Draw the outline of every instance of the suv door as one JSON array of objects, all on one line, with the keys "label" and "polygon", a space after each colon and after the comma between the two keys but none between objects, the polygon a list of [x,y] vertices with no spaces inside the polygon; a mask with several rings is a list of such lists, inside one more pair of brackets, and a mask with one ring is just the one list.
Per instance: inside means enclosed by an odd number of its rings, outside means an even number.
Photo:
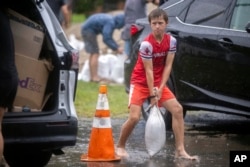
[{"label": "suv door", "polygon": [[221,29],[219,34],[218,39],[220,43],[219,48],[221,51],[221,57],[223,57],[222,61],[224,68],[225,75],[220,76],[223,82],[219,85],[221,90],[223,87],[224,94],[229,96],[233,95],[235,96],[231,98],[227,98],[225,102],[230,104],[233,109],[236,105],[241,107],[242,111],[237,110],[236,113],[240,114],[242,113],[246,114],[248,113],[243,111],[250,111],[250,80],[249,76],[250,70],[250,34],[245,30],[246,26],[250,20],[249,18],[250,14],[250,0],[237,0],[233,3],[235,4],[231,11],[228,15],[228,19],[224,29]]},{"label": "suv door", "polygon": [[[215,94],[220,86],[220,77],[224,75],[225,66],[220,65],[223,58],[220,53],[220,43],[218,40],[218,36],[221,30],[221,28],[225,23],[226,13],[231,4],[228,0],[216,1],[218,0],[201,0],[191,1],[190,2],[176,19],[177,19],[176,25],[171,23],[168,29],[177,39],[177,52],[173,67],[174,75],[176,79],[175,82],[177,90],[175,92],[178,99],[184,105],[186,109],[191,109],[196,107],[203,108],[202,103],[206,103],[206,109],[213,109],[215,104],[216,99]],[[191,103],[185,103],[185,101],[193,102]]]}]

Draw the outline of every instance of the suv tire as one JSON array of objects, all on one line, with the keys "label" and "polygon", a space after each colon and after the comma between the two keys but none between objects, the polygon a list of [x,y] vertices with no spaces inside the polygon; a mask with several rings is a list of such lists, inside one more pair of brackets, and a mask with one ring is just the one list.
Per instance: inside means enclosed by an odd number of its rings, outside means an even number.
[{"label": "suv tire", "polygon": [[13,149],[8,149],[4,151],[4,155],[5,159],[9,166],[14,167],[26,166],[27,167],[34,167],[34,166],[38,167],[42,167],[46,166],[50,159],[52,154],[53,153],[48,151],[26,150],[19,150],[15,148]]}]

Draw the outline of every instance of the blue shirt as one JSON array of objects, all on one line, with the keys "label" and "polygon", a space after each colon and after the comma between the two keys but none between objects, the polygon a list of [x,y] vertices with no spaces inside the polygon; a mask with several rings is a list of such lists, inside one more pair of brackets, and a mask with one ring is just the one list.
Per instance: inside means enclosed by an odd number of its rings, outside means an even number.
[{"label": "blue shirt", "polygon": [[102,13],[98,13],[90,16],[82,25],[82,33],[84,33],[88,32],[96,34],[102,34],[104,43],[113,50],[117,50],[118,48],[118,44],[114,41],[113,37],[113,33],[115,29],[119,29],[123,27],[124,25],[124,14],[119,14],[115,16],[109,15],[111,14]]}]

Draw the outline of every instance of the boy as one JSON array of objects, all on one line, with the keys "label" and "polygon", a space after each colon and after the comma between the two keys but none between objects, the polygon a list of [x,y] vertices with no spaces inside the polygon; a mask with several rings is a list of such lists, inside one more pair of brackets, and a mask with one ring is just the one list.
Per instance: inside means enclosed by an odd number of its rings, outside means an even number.
[{"label": "boy", "polygon": [[[170,35],[165,33],[165,30],[168,23],[168,17],[164,10],[157,8],[149,14],[148,18],[152,31],[142,42],[139,50],[138,57],[137,61],[132,73],[129,100],[129,107],[130,111],[128,120],[124,123],[122,127],[120,137],[117,146],[117,154],[122,157],[129,157],[125,149],[125,145],[128,138],[135,126],[138,122],[140,118],[141,112],[141,107],[146,98],[150,98],[151,105],[154,105],[158,103],[169,111],[171,111],[173,124],[172,123],[173,131],[175,136],[176,148],[175,157],[193,160],[197,160],[197,156],[191,156],[185,151],[184,144],[184,128],[183,111],[182,107],[173,94],[166,85],[168,79],[170,74],[176,50],[176,39]],[[155,91],[154,87],[157,87],[157,91]]]}]

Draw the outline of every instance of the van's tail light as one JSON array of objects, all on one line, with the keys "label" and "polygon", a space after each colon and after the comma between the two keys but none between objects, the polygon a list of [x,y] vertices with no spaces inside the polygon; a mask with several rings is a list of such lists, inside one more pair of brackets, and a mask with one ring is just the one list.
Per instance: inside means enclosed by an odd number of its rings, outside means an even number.
[{"label": "van's tail light", "polygon": [[79,51],[74,49],[71,50],[66,52],[64,52],[64,56],[62,57],[60,57],[61,63],[61,68],[64,69],[68,70],[72,69],[70,70],[74,70],[78,71],[79,67],[79,62],[78,64],[79,58]]},{"label": "van's tail light", "polygon": [[132,24],[130,28],[130,32],[131,36],[134,36],[135,35],[143,29],[143,26],[138,25],[136,24]]},{"label": "van's tail light", "polygon": [[71,69],[78,70],[79,68],[79,51],[77,50],[71,50],[71,58],[72,60]]}]

